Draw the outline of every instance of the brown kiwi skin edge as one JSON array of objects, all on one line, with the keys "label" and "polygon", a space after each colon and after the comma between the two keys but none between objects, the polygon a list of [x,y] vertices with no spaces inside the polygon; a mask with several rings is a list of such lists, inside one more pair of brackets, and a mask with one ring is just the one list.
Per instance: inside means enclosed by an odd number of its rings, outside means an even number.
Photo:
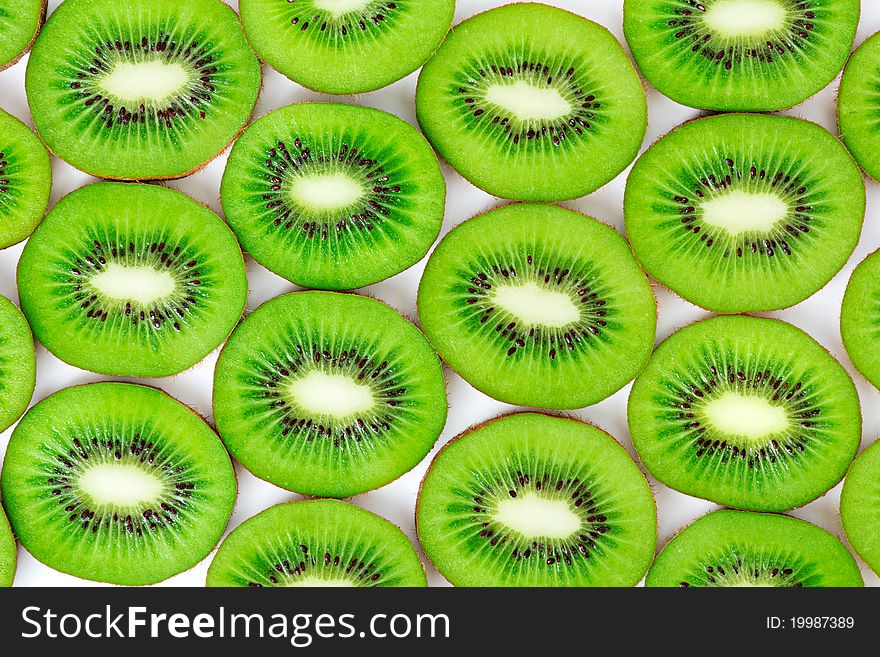
[{"label": "brown kiwi skin edge", "polygon": [[0,66],[0,71],[3,71],[19,62],[23,56],[29,52],[41,30],[46,18],[48,0],[42,0],[41,17],[37,28],[30,41],[24,49],[9,62],[7,64]]}]

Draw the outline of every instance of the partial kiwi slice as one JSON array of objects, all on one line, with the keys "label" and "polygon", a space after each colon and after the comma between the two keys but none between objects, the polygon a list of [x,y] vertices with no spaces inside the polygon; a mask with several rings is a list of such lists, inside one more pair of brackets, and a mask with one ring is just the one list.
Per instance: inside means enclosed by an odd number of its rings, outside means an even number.
[{"label": "partial kiwi slice", "polygon": [[850,467],[843,486],[840,511],[844,530],[853,549],[876,573],[880,574],[880,442],[875,442],[859,455]]},{"label": "partial kiwi slice", "polygon": [[1,506],[0,508],[0,587],[10,587],[13,583],[16,569],[17,557],[17,547],[16,542],[5,514]]},{"label": "partial kiwi slice", "polygon": [[615,230],[591,218],[552,205],[522,204],[500,208],[462,223],[444,238],[430,257],[418,290],[418,309],[423,329],[446,362],[476,388],[499,400],[518,405],[563,409],[581,408],[606,398],[631,381],[647,361],[655,340],[656,306],[651,288],[625,241]]},{"label": "partial kiwi slice", "polygon": [[861,415],[858,394],[848,374],[825,349],[804,332],[782,321],[742,316],[724,316],[698,322],[676,332],[659,346],[633,386],[627,409],[632,440],[645,466],[660,482],[682,492],[736,508],[767,511],[785,510],[807,504],[837,484],[843,477],[858,448],[861,437]]},{"label": "partial kiwi slice", "polygon": [[333,94],[356,94],[379,89],[405,77],[424,63],[442,41],[452,22],[455,10],[455,0],[399,0],[392,2],[383,0],[239,0],[241,20],[249,41],[260,58],[291,79],[313,90]]},{"label": "partial kiwi slice", "polygon": [[29,236],[42,218],[48,206],[52,175],[50,157],[40,139],[26,126],[13,116],[0,109],[0,249],[16,244]]},{"label": "partial kiwi slice", "polygon": [[531,413],[512,414],[473,428],[449,443],[435,458],[423,482],[417,505],[417,529],[427,556],[448,580],[458,586],[633,586],[643,577],[653,557],[656,544],[656,509],[648,482],[624,449],[605,432],[576,420]]},{"label": "partial kiwi slice", "polygon": [[637,161],[627,182],[624,204],[626,231],[637,257],[650,275],[692,303],[711,310],[726,313],[779,309],[799,303],[823,287],[844,265],[858,243],[865,211],[865,184],[857,166],[841,143],[824,128],[804,120],[777,116],[739,114],[714,116],[682,125],[660,140]]},{"label": "partial kiwi slice", "polygon": [[877,82],[880,78],[880,32],[866,40],[854,53],[847,64],[842,78],[838,95],[838,114],[841,137],[863,170],[874,179],[880,179],[880,107],[880,87]]},{"label": "partial kiwi slice", "polygon": [[439,153],[469,181],[492,195],[510,199],[550,201],[569,199],[591,193],[617,176],[636,157],[645,133],[647,112],[644,88],[617,40],[604,27],[566,11],[537,3],[515,3],[482,13],[458,25],[421,71],[417,91],[417,115],[422,128]]},{"label": "partial kiwi slice", "polygon": [[420,331],[396,311],[374,299],[329,292],[298,292],[279,297],[262,305],[236,329],[218,359],[213,390],[215,420],[222,439],[238,461],[257,476],[289,490],[316,496],[347,497],[386,485],[418,464],[433,446],[445,423],[447,406],[443,373],[439,360]]},{"label": "partial kiwi slice", "polygon": [[210,427],[188,408],[155,388],[123,383],[100,383],[63,389],[33,407],[13,432],[3,465],[0,484],[10,521],[22,545],[36,558],[54,569],[82,578],[125,585],[153,584],[188,569],[205,557],[218,542],[229,519],[236,496],[236,479],[229,456]]},{"label": "partial kiwi slice", "polygon": [[317,500],[279,504],[263,511],[240,525],[223,541],[208,570],[207,587],[425,587],[427,583],[424,569],[409,539],[395,526],[383,518],[350,504],[335,500]]},{"label": "partial kiwi slice", "polygon": [[844,295],[840,316],[840,329],[843,343],[850,358],[855,366],[864,377],[876,387],[880,387],[880,279],[880,252],[874,252],[858,265],[851,276]]},{"label": "partial kiwi slice", "polygon": [[726,510],[721,510],[703,516],[676,535],[660,553],[647,576],[645,584],[650,587],[862,587],[863,581],[856,561],[840,541],[822,528],[789,516]]},{"label": "partial kiwi slice", "polygon": [[53,153],[77,168],[97,177],[116,179],[162,179],[182,177],[202,167],[228,145],[246,124],[255,105],[261,82],[260,64],[247,44],[234,11],[221,0],[155,0],[134,3],[115,0],[66,0],[53,12],[33,47],[26,73],[26,91],[37,130]]},{"label": "partial kiwi slice", "polygon": [[843,67],[853,43],[860,16],[860,0],[626,0],[624,4],[624,33],[634,57],[645,76],[657,90],[679,103],[693,107],[726,111],[759,111],[784,109],[800,103],[830,83]]},{"label": "partial kiwi slice", "polygon": [[34,343],[29,324],[16,306],[0,294],[0,433],[21,417],[31,400],[35,388],[36,362]]},{"label": "partial kiwi slice", "polygon": [[18,280],[22,306],[40,342],[59,358],[75,366],[104,374],[153,377],[170,376],[191,367],[220,345],[236,325],[243,312],[247,294],[247,282],[243,259],[234,235],[217,215],[180,192],[156,186],[120,183],[97,183],[77,190],[58,202],[26,245],[18,265]]},{"label": "partial kiwi slice", "polygon": [[247,252],[270,270],[306,288],[351,289],[376,283],[398,273],[421,260],[439,234],[445,207],[445,182],[434,152],[417,130],[395,116],[375,109],[333,103],[301,103],[276,110],[252,124],[233,147],[220,188],[226,217]]},{"label": "partial kiwi slice", "polygon": [[[16,63],[31,46],[39,31],[45,17],[47,0],[0,0],[0,71]],[[0,127],[0,135],[4,131]]]}]

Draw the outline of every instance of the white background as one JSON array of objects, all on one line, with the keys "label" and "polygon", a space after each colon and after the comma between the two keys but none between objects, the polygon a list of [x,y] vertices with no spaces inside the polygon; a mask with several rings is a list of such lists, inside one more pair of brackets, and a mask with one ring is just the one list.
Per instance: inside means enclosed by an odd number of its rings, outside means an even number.
[{"label": "white background", "polygon": [[[841,298],[852,269],[880,245],[880,187],[869,181],[867,214],[861,242],[844,270],[820,292],[793,309],[767,314],[790,322],[807,331],[834,354],[854,376],[861,398],[864,418],[863,447],[874,441],[880,432],[880,395],[853,368],[841,344],[838,321]],[[410,473],[379,490],[354,498],[354,503],[388,518],[408,533],[415,543],[414,510],[418,486],[432,457],[428,457]],[[436,449],[471,425],[517,409],[480,394],[450,371],[447,376],[450,411],[448,421]],[[176,377],[140,381],[158,386],[212,420],[211,391],[216,352],[194,368]],[[693,519],[714,508],[714,504],[675,492],[651,479],[658,506],[660,546]],[[443,231],[503,203],[470,185],[444,164],[448,188],[447,211]],[[257,479],[239,466],[239,497],[229,530],[266,507],[298,497]],[[334,100],[384,109],[416,125],[414,95],[417,73],[382,90],[354,97],[338,97]],[[65,365],[38,344],[37,385],[33,403],[62,388],[106,378]],[[596,193],[564,205],[595,217],[623,231],[622,199],[627,171]],[[254,117],[290,103],[309,100],[331,100],[335,98],[308,91],[266,66],[264,70],[264,87]],[[365,290],[415,319],[417,286],[425,261],[403,273]],[[625,408],[630,385],[609,399],[575,414],[611,433],[635,455],[627,432]],[[698,115],[698,111],[675,104],[648,86],[649,124],[644,148],[679,124]],[[659,307],[658,342],[680,327],[709,315],[655,284]],[[622,0],[547,0],[550,4],[577,12],[609,28],[625,46],[622,33]],[[226,153],[197,174],[169,184],[208,204],[220,214],[219,185],[226,160]],[[0,75],[0,107],[33,126],[23,90],[27,57]],[[93,584],[49,569],[19,547],[19,562],[15,585],[81,586]],[[836,82],[800,106],[784,113],[816,121],[836,134]],[[250,286],[248,310],[295,287],[248,259]],[[838,486],[820,499],[792,513],[816,523],[842,538]],[[94,179],[53,158],[54,180],[51,202]],[[17,302],[15,271],[22,244],[0,252],[0,292]],[[880,2],[865,0],[856,45],[880,29]],[[171,586],[203,586],[210,557],[191,570],[161,584]],[[505,4],[504,0],[459,0],[455,23],[479,12]],[[425,561],[431,585],[445,585],[445,580]],[[862,565],[867,584],[880,587],[880,578]],[[0,454],[5,452],[12,429],[0,434]],[[49,0],[50,13],[60,0]],[[237,8],[237,0],[228,3]]]}]

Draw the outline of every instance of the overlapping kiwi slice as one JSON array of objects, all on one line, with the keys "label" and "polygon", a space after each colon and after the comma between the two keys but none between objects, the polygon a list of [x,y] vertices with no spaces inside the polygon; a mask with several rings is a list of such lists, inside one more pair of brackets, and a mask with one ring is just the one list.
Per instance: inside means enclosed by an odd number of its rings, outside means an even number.
[{"label": "overlapping kiwi slice", "polygon": [[101,383],[63,389],[36,405],[15,429],[6,453],[0,484],[12,527],[25,548],[39,560],[56,570],[87,579],[126,585],[144,585],[162,581],[195,565],[216,546],[230,517],[237,492],[233,466],[221,442],[205,422],[185,406],[156,389],[124,383]]},{"label": "overlapping kiwi slice", "polygon": [[857,49],[848,62],[842,78],[838,96],[838,114],[841,137],[863,170],[874,179],[880,179],[880,34],[875,34],[869,38]]},{"label": "overlapping kiwi slice", "polygon": [[727,316],[703,320],[678,331],[660,345],[633,385],[628,407],[629,425],[633,442],[645,466],[658,480],[681,492],[740,509],[775,511],[796,508],[819,497],[842,479],[859,446],[861,435],[861,415],[858,395],[848,374],[820,344],[798,329],[781,321],[742,316]]},{"label": "overlapping kiwi slice", "polygon": [[455,27],[440,48],[425,65],[419,79],[416,98],[418,118],[424,132],[442,156],[469,181],[493,195],[511,199],[553,201],[588,195],[615,177],[635,158],[645,133],[647,111],[644,91],[635,70],[615,38],[604,27],[568,12],[542,4],[516,3],[481,13]]},{"label": "overlapping kiwi slice", "polygon": [[0,71],[17,62],[26,51],[30,48],[45,18],[47,0],[0,0]]},{"label": "overlapping kiwi slice", "polygon": [[234,235],[216,214],[178,191],[155,186],[120,183],[97,183],[72,192],[55,206],[26,245],[18,266],[18,280],[22,306],[40,342],[59,358],[75,366],[105,374],[156,377],[177,374],[201,360],[230,334],[243,313],[248,290],[243,258]]},{"label": "overlapping kiwi slice", "polygon": [[685,105],[706,109],[755,111],[784,109],[800,103],[830,83],[843,67],[853,43],[860,14],[860,0],[626,0],[624,4],[624,32],[634,57],[645,76],[660,92]]},{"label": "overlapping kiwi slice", "polygon": [[208,571],[207,587],[423,587],[427,585],[425,571],[410,541],[399,529],[383,518],[345,502],[324,499],[276,505],[258,514],[238,527],[223,541]]},{"label": "overlapping kiwi slice", "polygon": [[12,586],[16,570],[17,556],[17,546],[8,521],[2,507],[0,507],[0,587],[8,587]]},{"label": "overlapping kiwi slice", "polygon": [[628,179],[624,204],[627,233],[637,257],[653,277],[689,301],[710,310],[727,313],[785,308],[804,300],[825,285],[845,264],[858,242],[865,210],[865,185],[857,166],[839,141],[819,125],[789,117],[737,114],[716,116],[687,123],[660,140],[637,161]]},{"label": "overlapping kiwi slice", "polygon": [[51,15],[31,52],[26,75],[26,92],[37,130],[53,153],[81,170],[98,177],[117,179],[164,179],[184,176],[203,166],[228,145],[248,121],[257,98],[261,81],[260,64],[247,44],[234,11],[220,0],[151,0],[147,2],[120,2],[116,0],[66,0]]},{"label": "overlapping kiwi slice", "polygon": [[474,428],[452,441],[437,455],[424,480],[417,505],[417,529],[426,555],[449,581],[459,586],[633,586],[642,578],[653,557],[656,544],[656,508],[645,477],[618,443],[599,429],[575,420],[531,413],[509,415]]},{"label": "overlapping kiwi slice", "polygon": [[631,381],[649,357],[655,338],[656,308],[652,290],[625,241],[616,231],[591,218],[555,206],[524,203],[500,208],[461,224],[442,240],[429,260],[417,294],[421,325],[443,359],[471,384],[492,397],[512,404],[561,409],[579,408],[603,400]]},{"label": "overlapping kiwi slice", "polygon": [[855,551],[876,573],[880,574],[880,442],[875,442],[864,451],[851,465],[845,480],[841,496],[841,506],[840,510],[843,526],[850,544]]},{"label": "overlapping kiwi slice", "polygon": [[292,0],[239,0],[241,20],[249,41],[260,58],[291,79],[313,90],[334,94],[355,94],[379,89],[408,75],[424,63],[442,41],[452,22],[455,9],[454,0]]},{"label": "overlapping kiwi slice", "polygon": [[435,155],[420,133],[402,120],[378,110],[342,104],[304,103],[281,108],[262,118],[247,129],[232,150],[220,190],[227,219],[247,252],[270,270],[306,288],[350,289],[376,283],[413,265],[424,256],[439,233],[444,213],[445,183]]},{"label": "overlapping kiwi slice", "polygon": [[840,316],[840,330],[844,346],[853,363],[862,375],[876,387],[880,387],[880,277],[880,252],[874,252],[856,267],[847,286],[844,296]]},{"label": "overlapping kiwi slice", "polygon": [[681,531],[659,554],[646,579],[646,587],[863,587],[863,581],[856,561],[840,541],[825,530],[802,520],[783,515],[721,510],[702,517]]},{"label": "overlapping kiwi slice", "polygon": [[0,432],[6,429],[22,415],[30,402],[35,388],[36,362],[33,338],[28,323],[17,307],[0,294]]},{"label": "overlapping kiwi slice", "polygon": [[44,145],[31,130],[12,115],[0,110],[0,249],[16,244],[29,236],[43,216],[48,206],[52,175],[50,159]]},{"label": "overlapping kiwi slice", "polygon": [[300,292],[277,297],[257,309],[234,331],[217,362],[214,385],[214,410],[217,427],[225,444],[240,463],[259,477],[284,488],[306,494],[333,497],[347,497],[385,485],[414,467],[430,450],[445,424],[447,406],[443,373],[439,360],[420,331],[390,307],[370,298],[327,292]]}]

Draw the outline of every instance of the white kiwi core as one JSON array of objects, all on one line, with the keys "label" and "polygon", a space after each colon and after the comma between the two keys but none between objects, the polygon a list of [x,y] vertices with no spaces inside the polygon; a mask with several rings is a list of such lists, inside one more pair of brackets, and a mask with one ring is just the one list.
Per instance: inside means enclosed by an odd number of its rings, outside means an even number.
[{"label": "white kiwi core", "polygon": [[776,224],[788,217],[789,211],[788,205],[774,193],[760,192],[746,192],[734,190],[704,201],[701,205],[703,222],[726,232],[732,236],[750,232],[766,232],[772,230]]},{"label": "white kiwi core", "polygon": [[707,9],[704,19],[708,26],[721,36],[730,38],[745,37],[761,37],[785,28],[786,18],[786,9],[778,0],[716,0]]},{"label": "white kiwi core", "polygon": [[533,492],[528,492],[516,498],[504,499],[500,501],[493,515],[496,521],[527,538],[547,538],[564,539],[569,537],[581,528],[581,520],[566,500],[543,497]]},{"label": "white kiwi core", "polygon": [[790,424],[785,410],[761,397],[730,392],[726,392],[717,398],[708,402],[703,410],[710,424],[718,431],[728,435],[754,440],[759,440],[786,430]]},{"label": "white kiwi core", "polygon": [[374,404],[374,398],[370,388],[357,382],[349,376],[330,374],[319,371],[313,371],[305,376],[291,382],[289,392],[295,402],[304,410],[314,415],[329,416],[340,420],[370,410]]},{"label": "white kiwi core", "polygon": [[337,17],[349,12],[360,11],[364,9],[369,5],[371,0],[314,0],[314,5],[316,9],[323,10]]},{"label": "white kiwi core", "polygon": [[298,177],[293,181],[290,193],[295,201],[311,210],[321,212],[330,212],[347,208],[362,198],[364,194],[364,188],[358,181],[343,173],[329,173]]},{"label": "white kiwi core", "polygon": [[100,86],[105,93],[121,101],[135,105],[144,102],[160,103],[173,97],[185,89],[190,80],[190,73],[179,63],[156,59],[138,62],[118,62],[113,68],[100,82]]},{"label": "white kiwi core", "polygon": [[521,285],[499,285],[494,288],[493,302],[528,326],[540,326],[557,328],[566,326],[581,319],[579,310],[569,295],[542,287],[532,281]]},{"label": "white kiwi core", "polygon": [[148,305],[171,294],[175,288],[175,280],[171,274],[165,271],[157,270],[149,266],[127,266],[116,263],[109,263],[105,268],[90,279],[90,284],[104,296],[114,300],[133,301],[144,305]]},{"label": "white kiwi core", "polygon": [[308,576],[306,577],[299,577],[291,580],[285,585],[289,587],[332,588],[338,587],[341,588],[355,587],[352,581],[345,579],[329,578],[327,579],[315,576]]},{"label": "white kiwi core", "polygon": [[155,476],[134,465],[121,463],[103,463],[86,469],[79,480],[78,487],[97,505],[120,508],[137,507],[154,502],[162,495],[164,488],[162,482]]},{"label": "white kiwi core", "polygon": [[486,94],[487,101],[503,109],[521,121],[553,121],[568,116],[572,110],[571,103],[564,98],[556,88],[537,86],[521,80],[515,82],[500,84],[494,84],[488,87]]}]

